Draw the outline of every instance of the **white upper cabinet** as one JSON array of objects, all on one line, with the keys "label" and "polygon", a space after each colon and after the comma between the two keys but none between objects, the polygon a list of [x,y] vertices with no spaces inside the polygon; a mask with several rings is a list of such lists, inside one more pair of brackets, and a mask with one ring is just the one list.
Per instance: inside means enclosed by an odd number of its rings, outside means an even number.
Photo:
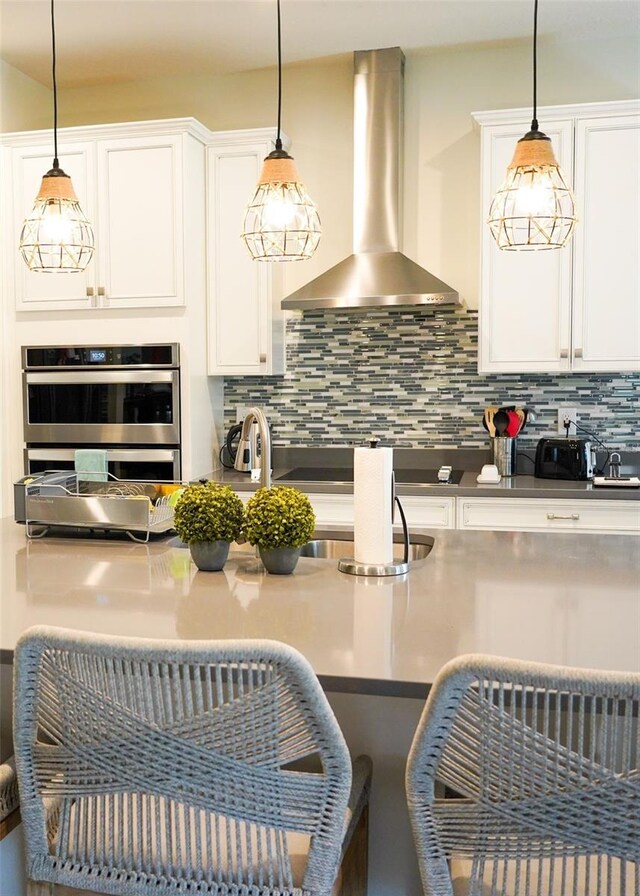
[{"label": "white upper cabinet", "polygon": [[640,102],[624,102],[539,109],[540,128],[551,138],[556,156],[575,192],[578,222],[572,239],[562,250],[511,252],[498,250],[486,222],[491,199],[503,180],[516,143],[530,127],[531,110],[508,110],[474,115],[481,126],[482,237],[479,324],[479,372],[633,371],[640,367],[640,315],[638,159],[640,155]]},{"label": "white upper cabinet", "polygon": [[580,198],[580,220],[574,235],[573,330],[573,350],[572,367],[576,370],[632,370],[640,368],[640,114],[611,117],[596,117],[576,120],[575,153],[576,167],[575,192]]},{"label": "white upper cabinet", "polygon": [[208,374],[221,376],[281,374],[284,370],[284,320],[280,309],[281,291],[281,263],[253,261],[240,235],[246,207],[258,181],[264,159],[273,148],[275,135],[273,128],[212,134],[207,154],[208,356]]},{"label": "white upper cabinet", "polygon": [[184,294],[181,286],[183,278],[183,195],[182,136],[173,135],[169,137],[151,137],[98,142],[97,146],[99,213],[97,224],[98,241],[97,245],[99,278],[107,303],[125,306],[149,304],[159,306],[184,304]]},{"label": "white upper cabinet", "polygon": [[[7,241],[6,256],[13,268],[16,308],[21,311],[62,308],[82,308],[87,306],[89,290],[95,291],[95,255],[84,272],[51,274],[32,272],[26,265],[18,248],[23,221],[33,206],[43,176],[52,166],[52,143],[16,148],[12,153],[12,195],[7,191],[8,198],[12,201],[14,214],[8,217],[9,223],[6,228],[5,237]],[[95,145],[90,142],[60,144],[58,154],[60,166],[71,179],[82,209],[95,230]]]},{"label": "white upper cabinet", "polygon": [[13,158],[12,225],[8,238],[15,247],[7,256],[14,259],[14,287],[18,311],[182,306],[186,300],[185,278],[189,260],[189,244],[184,235],[187,222],[199,216],[198,239],[204,241],[203,193],[207,131],[192,119],[173,120],[69,129],[59,131],[59,165],[71,176],[80,204],[95,230],[96,252],[85,273],[49,275],[29,272],[16,247],[25,213],[31,208],[43,174],[51,167],[52,141],[43,133],[8,136]]}]

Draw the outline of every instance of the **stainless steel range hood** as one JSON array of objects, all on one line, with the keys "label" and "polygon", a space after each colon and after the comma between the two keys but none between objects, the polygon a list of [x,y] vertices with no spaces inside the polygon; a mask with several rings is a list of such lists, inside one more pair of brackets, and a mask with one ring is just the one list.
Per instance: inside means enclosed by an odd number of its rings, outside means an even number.
[{"label": "stainless steel range hood", "polygon": [[437,304],[460,304],[458,293],[399,251],[401,240],[401,189],[403,114],[404,53],[398,47],[354,52],[354,253],[284,299],[281,308],[289,310],[340,309],[364,310],[369,308]]}]

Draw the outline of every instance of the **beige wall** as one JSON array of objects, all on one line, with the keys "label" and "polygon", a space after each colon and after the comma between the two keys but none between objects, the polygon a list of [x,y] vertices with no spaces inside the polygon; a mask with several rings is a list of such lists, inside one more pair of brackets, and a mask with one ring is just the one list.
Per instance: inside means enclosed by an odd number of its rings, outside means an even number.
[{"label": "beige wall", "polygon": [[0,59],[0,131],[4,132],[44,128],[52,126],[52,92],[48,89]]},{"label": "beige wall", "polygon": [[[473,111],[526,106],[531,104],[531,59],[530,40],[407,53],[406,99],[404,249],[409,255],[459,290],[469,306],[477,308],[480,216],[479,199],[479,137],[470,117]],[[302,265],[288,265],[285,274],[285,292],[291,291],[344,257],[351,251],[352,59],[350,54],[284,68],[283,129],[292,139],[299,170],[320,210],[325,235],[314,259]],[[227,76],[164,78],[111,86],[63,90],[61,97],[61,121],[67,125],[192,115],[214,130],[268,126],[275,121],[276,82],[273,68]],[[628,99],[640,95],[639,43],[635,34],[614,41],[573,40],[561,44],[544,38],[539,41],[539,105]]]}]

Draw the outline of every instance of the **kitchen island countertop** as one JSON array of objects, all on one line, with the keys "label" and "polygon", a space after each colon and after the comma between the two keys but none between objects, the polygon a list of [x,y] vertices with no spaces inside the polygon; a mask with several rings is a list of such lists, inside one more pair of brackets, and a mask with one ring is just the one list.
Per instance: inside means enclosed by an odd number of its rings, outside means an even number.
[{"label": "kitchen island countertop", "polygon": [[439,668],[456,654],[483,652],[568,665],[640,671],[640,540],[633,536],[560,533],[490,532],[433,530],[434,546],[428,558],[404,576],[379,579],[355,577],[337,571],[336,561],[302,558],[292,576],[269,576],[251,550],[233,550],[222,573],[198,572],[187,550],[174,536],[145,544],[102,538],[26,538],[24,528],[7,517],[0,522],[2,565],[1,647],[3,662],[11,662],[13,649],[22,630],[41,623],[106,633],[182,639],[267,637],[287,642],[305,653],[327,690],[423,697]]}]

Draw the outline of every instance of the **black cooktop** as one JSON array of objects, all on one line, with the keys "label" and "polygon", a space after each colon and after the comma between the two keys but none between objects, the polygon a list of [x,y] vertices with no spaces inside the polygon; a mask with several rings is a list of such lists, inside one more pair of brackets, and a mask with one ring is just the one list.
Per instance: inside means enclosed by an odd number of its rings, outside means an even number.
[{"label": "black cooktop", "polygon": [[[326,468],[298,467],[273,479],[279,481],[309,481],[332,482],[353,482],[353,468]],[[438,482],[438,469],[395,469],[395,478],[397,483],[426,484],[459,484],[464,471],[453,470],[447,483]]]}]

